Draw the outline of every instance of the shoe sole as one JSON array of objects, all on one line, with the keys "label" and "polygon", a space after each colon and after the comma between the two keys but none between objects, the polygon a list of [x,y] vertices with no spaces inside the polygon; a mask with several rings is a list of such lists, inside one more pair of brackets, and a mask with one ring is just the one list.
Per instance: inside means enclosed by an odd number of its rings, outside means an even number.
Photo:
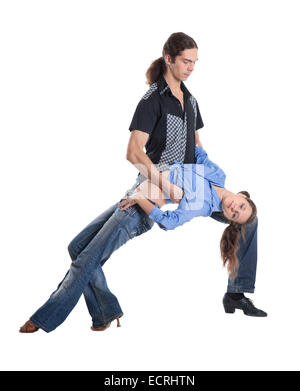
[{"label": "shoe sole", "polygon": [[248,316],[257,317],[266,317],[267,315],[268,314],[264,315],[258,315],[246,313],[245,310],[244,310],[237,308],[229,306],[226,306],[224,305],[225,314],[226,313],[232,314],[235,313],[236,308],[237,309],[243,311],[244,315]]}]

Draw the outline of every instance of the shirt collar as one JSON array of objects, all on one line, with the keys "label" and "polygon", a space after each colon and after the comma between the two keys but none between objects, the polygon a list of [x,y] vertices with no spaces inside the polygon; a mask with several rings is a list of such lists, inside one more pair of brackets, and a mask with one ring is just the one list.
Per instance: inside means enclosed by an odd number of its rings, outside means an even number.
[{"label": "shirt collar", "polygon": [[[172,93],[169,86],[166,81],[163,75],[161,75],[157,81],[158,89],[160,95],[165,94],[173,95],[172,94]],[[187,100],[191,94],[188,90],[183,82],[181,81],[180,87],[184,94],[184,96]]]}]

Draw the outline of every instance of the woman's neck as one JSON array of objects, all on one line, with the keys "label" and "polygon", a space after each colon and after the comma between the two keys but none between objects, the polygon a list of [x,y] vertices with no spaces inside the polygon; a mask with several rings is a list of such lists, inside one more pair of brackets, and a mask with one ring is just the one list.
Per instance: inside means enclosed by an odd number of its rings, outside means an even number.
[{"label": "woman's neck", "polygon": [[229,194],[231,194],[231,192],[224,188],[219,187],[214,185],[212,185],[215,190],[221,201],[223,200],[223,198]]}]

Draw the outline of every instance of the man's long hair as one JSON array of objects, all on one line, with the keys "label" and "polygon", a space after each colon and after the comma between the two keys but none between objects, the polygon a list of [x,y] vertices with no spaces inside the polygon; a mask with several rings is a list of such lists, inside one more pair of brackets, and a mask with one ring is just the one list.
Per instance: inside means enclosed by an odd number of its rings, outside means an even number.
[{"label": "man's long hair", "polygon": [[164,44],[162,52],[162,56],[152,62],[146,73],[147,84],[150,85],[157,81],[162,74],[164,74],[167,68],[165,62],[164,57],[166,54],[170,55],[172,64],[175,62],[175,57],[179,55],[186,49],[198,48],[196,43],[191,37],[186,34],[182,32],[172,33],[171,35]]}]

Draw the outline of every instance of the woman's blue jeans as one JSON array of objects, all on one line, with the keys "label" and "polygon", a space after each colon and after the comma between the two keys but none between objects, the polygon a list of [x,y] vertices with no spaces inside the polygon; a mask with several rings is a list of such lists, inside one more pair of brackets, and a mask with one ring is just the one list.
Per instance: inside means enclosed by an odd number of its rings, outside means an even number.
[{"label": "woman's blue jeans", "polygon": [[[116,250],[129,240],[146,232],[151,229],[154,223],[142,209],[136,204],[125,210],[120,210],[116,203],[101,214],[83,229],[69,244],[68,250],[72,260],[70,268],[63,279],[44,305],[37,310],[30,318],[31,321],[46,332],[51,332],[65,320],[77,303],[82,293],[83,293],[94,327],[101,326],[123,314],[116,296],[109,290],[102,267],[112,254]],[[257,219],[252,225],[246,227],[246,243],[241,238],[238,255],[240,262],[237,276],[234,281],[228,280],[227,292],[254,292],[257,260]],[[216,220],[224,222],[224,219],[212,215]]]},{"label": "woman's blue jeans", "polygon": [[137,204],[121,211],[116,203],[101,214],[89,224],[70,242],[68,249],[72,262],[70,268],[64,278],[43,306],[38,309],[30,318],[31,321],[46,332],[51,332],[65,320],[77,303],[82,293],[83,293],[94,327],[102,326],[110,321],[123,314],[117,299],[109,289],[102,268],[112,253],[129,240],[150,230],[154,223],[148,216]]}]

